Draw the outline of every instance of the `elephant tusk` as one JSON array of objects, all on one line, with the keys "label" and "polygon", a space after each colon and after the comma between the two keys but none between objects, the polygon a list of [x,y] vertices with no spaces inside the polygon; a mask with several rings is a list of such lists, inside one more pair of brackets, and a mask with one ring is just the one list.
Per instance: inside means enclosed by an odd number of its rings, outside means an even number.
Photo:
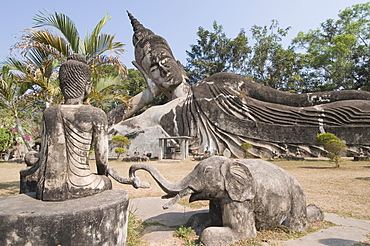
[{"label": "elephant tusk", "polygon": [[189,189],[191,188],[187,188],[183,190],[182,190],[173,198],[168,202],[162,206],[163,209],[167,209],[171,207],[176,203],[183,197],[185,197],[185,196],[193,193],[193,190]]},{"label": "elephant tusk", "polygon": [[169,199],[174,197],[178,194],[167,194],[165,195],[164,195],[160,198],[165,199]]}]

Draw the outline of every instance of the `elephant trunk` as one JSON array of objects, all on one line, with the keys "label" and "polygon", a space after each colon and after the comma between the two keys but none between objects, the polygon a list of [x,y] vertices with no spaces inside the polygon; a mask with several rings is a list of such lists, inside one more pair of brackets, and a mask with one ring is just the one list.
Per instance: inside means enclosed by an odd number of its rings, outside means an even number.
[{"label": "elephant trunk", "polygon": [[131,178],[135,178],[135,172],[138,170],[144,170],[150,173],[150,174],[157,183],[161,188],[162,190],[168,194],[176,196],[179,192],[187,188],[187,187],[191,178],[191,173],[189,174],[184,178],[176,183],[172,183],[166,180],[158,170],[152,166],[148,164],[142,163],[138,163],[132,165],[129,170],[129,177]]},{"label": "elephant trunk", "polygon": [[115,180],[120,183],[125,184],[130,184],[136,188],[150,188],[150,184],[146,182],[141,181],[139,178],[135,177],[131,178],[127,178],[120,176],[114,168],[110,167],[107,170],[107,174],[109,175]]}]

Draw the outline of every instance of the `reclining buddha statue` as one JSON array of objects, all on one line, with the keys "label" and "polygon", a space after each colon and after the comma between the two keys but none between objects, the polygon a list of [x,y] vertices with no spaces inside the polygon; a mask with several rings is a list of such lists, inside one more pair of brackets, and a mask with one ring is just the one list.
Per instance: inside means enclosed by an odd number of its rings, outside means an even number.
[{"label": "reclining buddha statue", "polygon": [[[148,85],[147,89],[131,99],[128,109],[119,107],[109,114],[110,128],[109,133],[116,135],[125,135],[130,138],[132,149],[139,148],[149,150],[155,153],[159,150],[157,139],[162,137],[177,136],[187,136],[192,138],[190,142],[190,149],[195,149],[199,152],[209,151],[213,154],[222,154],[226,151],[233,157],[243,157],[243,151],[239,146],[245,142],[251,143],[254,147],[249,151],[253,156],[267,158],[277,154],[281,155],[298,152],[304,156],[317,156],[324,153],[323,148],[315,145],[315,140],[318,133],[330,132],[334,134],[347,144],[350,154],[355,155],[361,152],[365,153],[370,150],[370,92],[347,90],[296,94],[281,91],[253,82],[245,77],[229,73],[217,73],[192,85],[188,84],[188,79],[182,66],[175,58],[166,40],[145,27],[129,13],[134,32],[133,37],[133,44],[135,48],[135,59],[133,63],[144,76]],[[134,117],[130,117],[163,92],[170,100],[167,104],[149,108],[141,114]]]}]

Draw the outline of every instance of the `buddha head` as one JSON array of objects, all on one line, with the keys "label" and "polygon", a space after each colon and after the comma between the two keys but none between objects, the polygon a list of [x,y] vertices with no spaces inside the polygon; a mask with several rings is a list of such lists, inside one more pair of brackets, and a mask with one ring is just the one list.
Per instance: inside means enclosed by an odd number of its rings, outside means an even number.
[{"label": "buddha head", "polygon": [[68,57],[66,62],[61,65],[59,72],[59,76],[60,86],[66,102],[71,99],[81,99],[81,102],[85,101],[88,97],[90,90],[91,69],[87,64],[86,59],[82,55],[78,54],[73,54]]},{"label": "buddha head", "polygon": [[159,88],[163,91],[170,92],[187,79],[187,78],[181,64],[175,59],[171,50],[166,40],[160,36],[156,35],[150,30],[146,28],[136,19],[129,13],[128,14],[134,31],[133,38],[133,44],[135,47],[135,60]]}]

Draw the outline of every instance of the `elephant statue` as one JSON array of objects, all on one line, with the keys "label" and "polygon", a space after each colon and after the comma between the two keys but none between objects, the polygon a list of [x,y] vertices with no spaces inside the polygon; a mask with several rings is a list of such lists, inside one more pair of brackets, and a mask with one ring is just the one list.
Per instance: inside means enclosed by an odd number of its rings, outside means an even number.
[{"label": "elephant statue", "polygon": [[131,166],[129,172],[130,178],[135,178],[135,171],[140,169],[148,171],[163,191],[167,193],[166,197],[174,197],[163,207],[165,209],[177,202],[182,197],[191,194],[189,202],[200,200],[209,200],[209,212],[195,214],[187,221],[187,226],[192,226],[199,235],[202,243],[206,245],[227,245],[242,239],[256,237],[256,230],[269,230],[281,225],[285,226],[292,231],[303,231],[309,223],[319,220],[323,220],[323,213],[321,209],[313,204],[306,207],[306,200],[304,192],[297,180],[287,172],[275,165],[263,160],[242,159],[234,160],[219,156],[213,156],[198,163],[194,170],[181,180],[176,183],[169,183],[152,165],[139,163]]}]

